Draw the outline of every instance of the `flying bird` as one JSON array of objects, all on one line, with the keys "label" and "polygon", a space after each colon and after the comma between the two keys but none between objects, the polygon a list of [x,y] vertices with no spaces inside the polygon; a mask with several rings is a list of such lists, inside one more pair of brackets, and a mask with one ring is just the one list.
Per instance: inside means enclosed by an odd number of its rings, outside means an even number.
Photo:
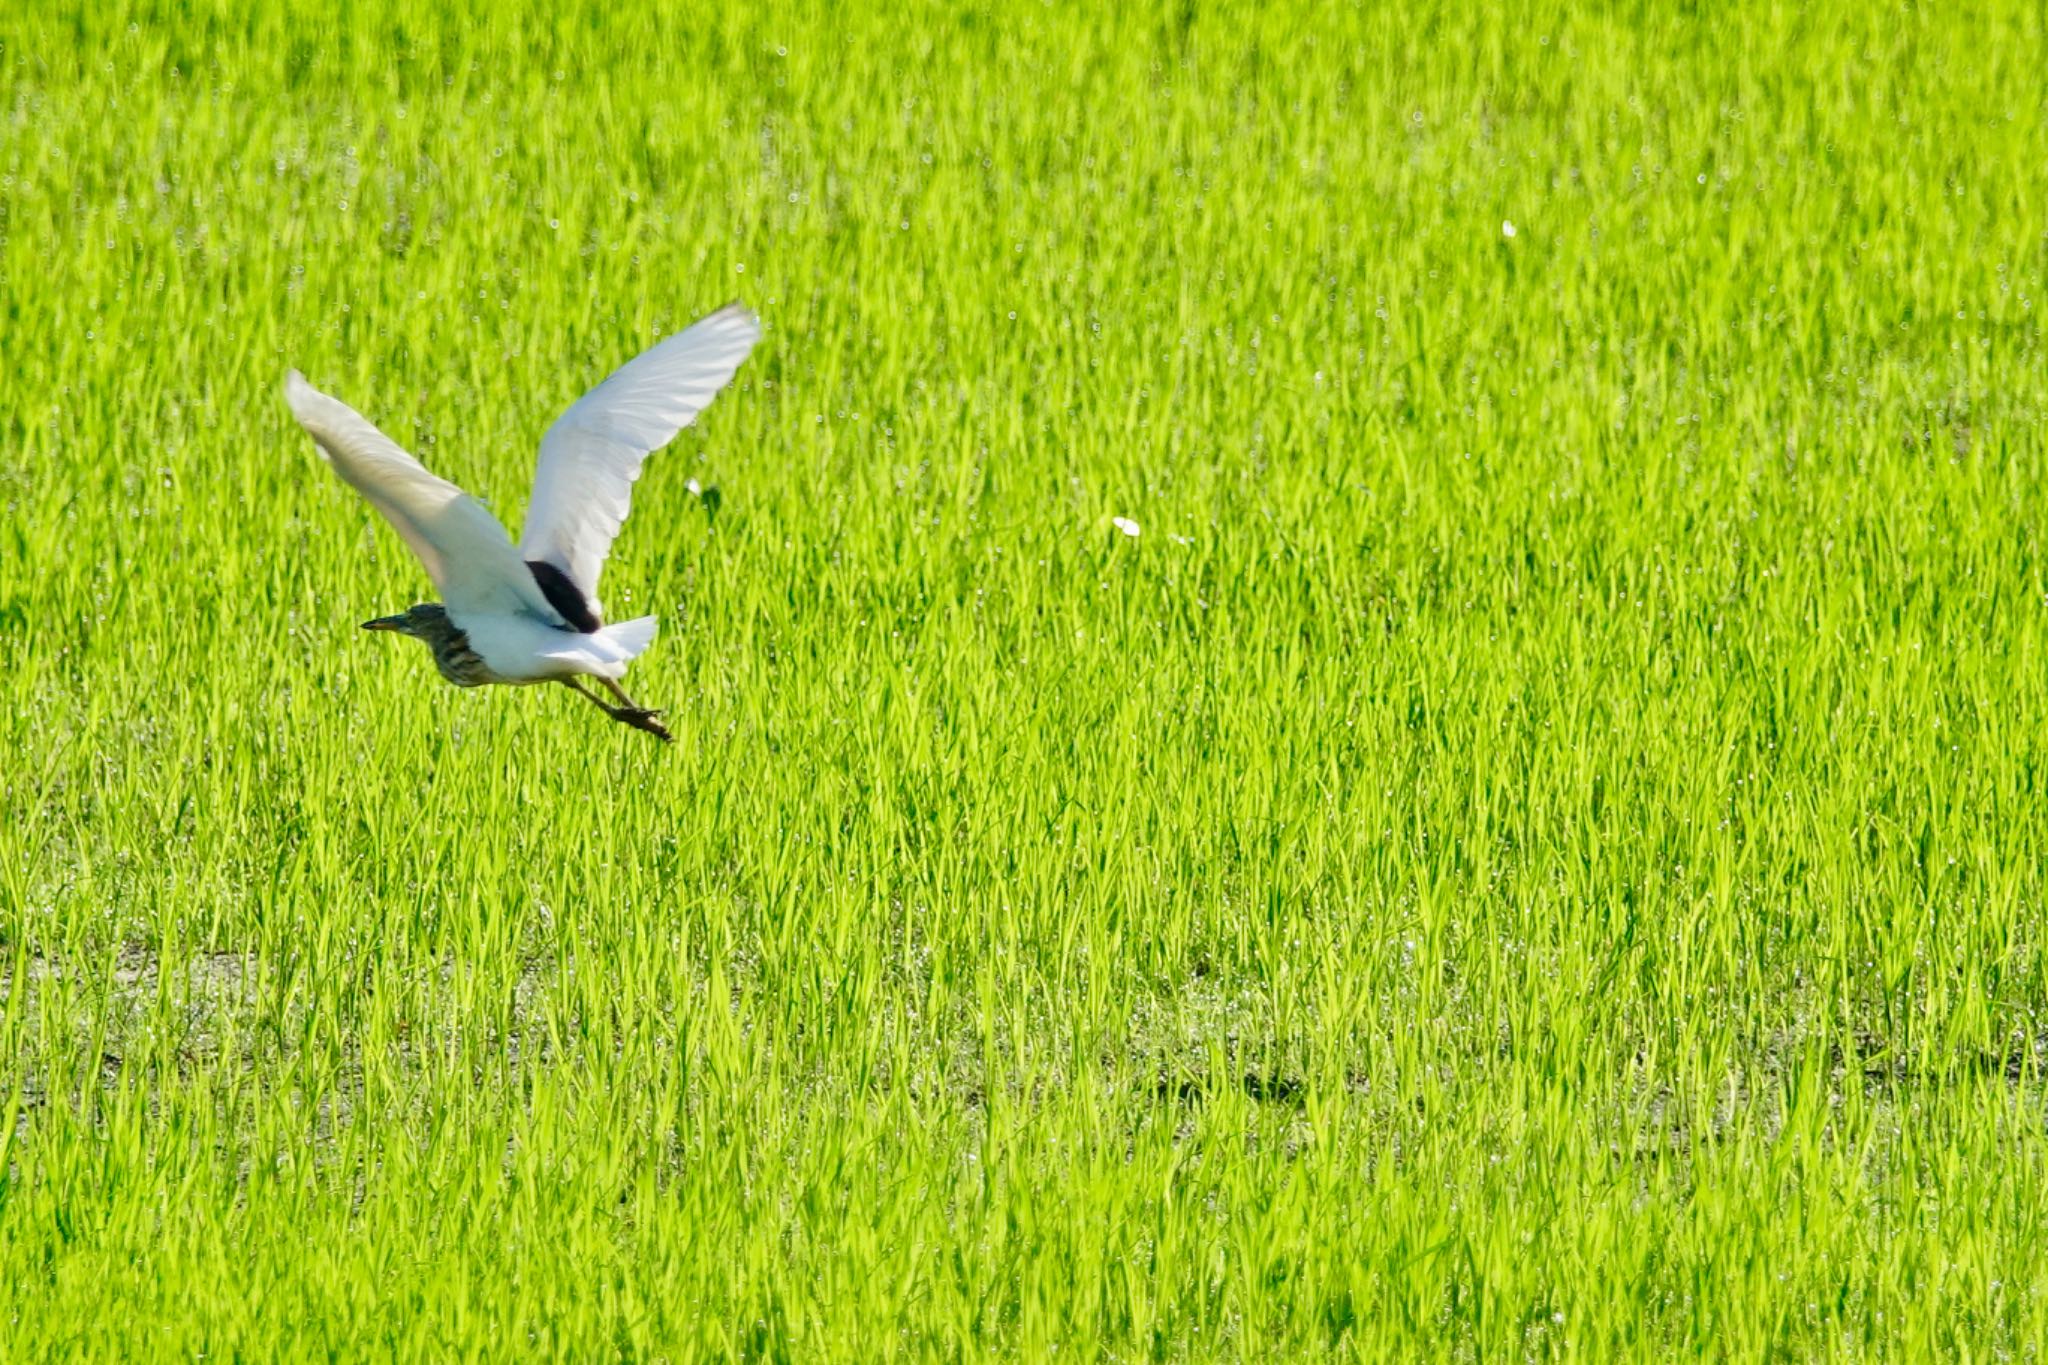
[{"label": "flying bird", "polygon": [[[295,369],[287,375],[283,396],[332,468],[389,521],[420,561],[443,599],[362,623],[364,629],[400,632],[426,642],[443,677],[456,685],[563,683],[619,721],[669,740],[660,712],[636,705],[618,684],[629,663],[651,644],[657,629],[653,615],[606,624],[597,595],[600,571],[630,507],[631,490],[646,458],[686,428],[727,384],[760,336],[758,320],[735,302],[646,350],[568,408],[543,435],[524,533],[517,548],[494,514],[460,488],[436,475],[346,404],[317,390]],[[578,680],[600,683],[619,704],[608,704]]]}]

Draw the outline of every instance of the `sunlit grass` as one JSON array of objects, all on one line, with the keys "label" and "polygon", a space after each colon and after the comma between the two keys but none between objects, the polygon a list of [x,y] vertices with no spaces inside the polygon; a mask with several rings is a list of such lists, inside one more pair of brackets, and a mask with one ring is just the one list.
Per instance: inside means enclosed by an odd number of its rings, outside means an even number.
[{"label": "sunlit grass", "polygon": [[[2042,862],[2048,846],[2042,477],[2042,16],[2019,6],[1808,15],[1758,3],[1697,26],[1617,8],[1514,16],[1343,8],[673,11],[428,14],[370,3],[340,21],[254,6],[17,8],[0,22],[0,674],[0,1346],[9,1357],[1068,1357],[2033,1354],[2048,1331]],[[356,405],[517,524],[539,431],[613,364],[734,296],[769,329],[737,385],[649,469],[604,584],[613,615],[658,611],[665,634],[631,679],[678,733],[665,749],[558,689],[455,691],[420,649],[354,628],[430,591],[400,543],[318,461],[277,395],[288,365]]]}]

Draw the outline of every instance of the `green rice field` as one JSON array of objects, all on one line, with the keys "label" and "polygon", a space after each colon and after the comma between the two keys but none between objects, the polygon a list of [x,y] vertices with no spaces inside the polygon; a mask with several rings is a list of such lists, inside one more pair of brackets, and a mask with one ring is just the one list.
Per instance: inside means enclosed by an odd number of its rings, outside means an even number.
[{"label": "green rice field", "polygon": [[[2047,18],[2038,6],[1276,5],[544,6],[11,0],[0,9],[0,1358],[11,1360],[2039,1360],[2048,1344],[2048,449]],[[649,466],[604,581],[610,614],[663,618],[628,686],[676,731],[672,746],[612,723],[562,688],[449,688],[421,647],[356,627],[433,594],[405,545],[321,461],[279,396],[295,366],[518,524],[541,431],[619,362],[733,298],[758,311],[765,335],[731,388]]]}]

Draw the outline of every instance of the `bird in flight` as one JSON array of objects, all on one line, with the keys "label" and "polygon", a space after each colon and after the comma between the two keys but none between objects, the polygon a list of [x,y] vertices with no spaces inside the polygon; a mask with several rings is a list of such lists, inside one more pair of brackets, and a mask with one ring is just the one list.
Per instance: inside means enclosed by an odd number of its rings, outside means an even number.
[{"label": "bird in flight", "polygon": [[[618,684],[629,663],[650,645],[657,630],[654,616],[606,624],[596,592],[601,568],[630,508],[631,489],[646,458],[688,426],[730,380],[761,334],[756,316],[735,302],[646,350],[568,408],[543,435],[524,534],[516,549],[503,525],[476,499],[436,475],[346,404],[316,390],[294,369],[285,379],[285,400],[333,469],[388,520],[421,562],[443,599],[362,623],[365,629],[395,631],[426,642],[443,677],[455,685],[563,683],[623,723],[670,740],[660,712],[637,706]],[[583,685],[579,678],[595,679],[619,704],[609,704]]]}]

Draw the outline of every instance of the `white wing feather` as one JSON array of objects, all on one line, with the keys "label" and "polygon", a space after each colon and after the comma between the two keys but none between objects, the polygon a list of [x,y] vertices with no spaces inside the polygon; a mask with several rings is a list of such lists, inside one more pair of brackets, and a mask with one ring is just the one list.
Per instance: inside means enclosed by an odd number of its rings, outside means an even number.
[{"label": "white wing feather", "polygon": [[286,378],[285,400],[334,470],[389,521],[423,565],[453,614],[530,613],[551,624],[563,623],[510,542],[509,534],[488,509],[455,485],[436,476],[348,405],[313,388],[295,369]]},{"label": "white wing feather", "polygon": [[630,508],[631,490],[648,455],[666,444],[691,422],[729,382],[760,336],[759,322],[746,307],[734,302],[637,356],[571,406],[549,429],[541,443],[535,483],[519,551],[524,558],[548,562],[563,570],[599,614],[596,590],[601,568]]}]

